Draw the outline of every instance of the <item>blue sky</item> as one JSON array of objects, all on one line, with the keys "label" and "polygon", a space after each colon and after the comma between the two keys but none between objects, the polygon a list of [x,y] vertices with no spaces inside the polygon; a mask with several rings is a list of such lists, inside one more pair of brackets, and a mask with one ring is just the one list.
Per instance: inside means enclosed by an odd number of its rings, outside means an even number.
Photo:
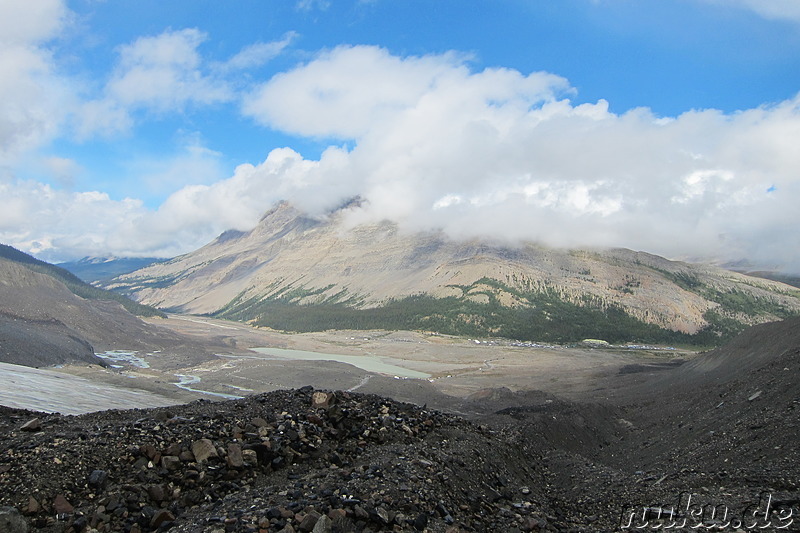
[{"label": "blue sky", "polygon": [[53,261],[89,255],[173,255],[197,248],[227,228],[249,229],[276,200],[287,199],[319,216],[355,193],[369,201],[351,223],[389,218],[410,229],[442,229],[455,238],[483,237],[564,246],[625,246],[677,258],[712,260],[747,259],[760,266],[799,272],[796,204],[800,171],[800,23],[800,2],[793,0],[400,0],[151,1],[41,0],[35,3],[0,0],[0,187],[0,240]]}]

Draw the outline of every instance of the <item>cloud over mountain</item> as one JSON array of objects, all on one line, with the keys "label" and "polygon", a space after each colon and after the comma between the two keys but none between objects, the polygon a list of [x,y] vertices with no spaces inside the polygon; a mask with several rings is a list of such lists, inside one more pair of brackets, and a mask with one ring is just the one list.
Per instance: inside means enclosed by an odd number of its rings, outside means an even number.
[{"label": "cloud over mountain", "polygon": [[[800,170],[800,96],[732,113],[702,108],[665,118],[644,107],[615,113],[613,102],[574,103],[578,90],[558,74],[499,67],[476,68],[470,55],[456,51],[402,56],[380,47],[345,45],[319,51],[268,79],[238,78],[238,72],[274,58],[298,36],[292,32],[271,43],[254,43],[221,61],[209,58],[202,48],[209,35],[192,27],[138,38],[116,49],[116,64],[90,98],[56,70],[47,43],[60,33],[69,14],[60,2],[43,2],[15,27],[0,23],[0,163],[0,190],[6,207],[0,215],[0,239],[46,257],[103,253],[171,256],[200,246],[225,229],[250,229],[274,202],[285,199],[319,217],[357,194],[367,201],[351,214],[350,224],[388,218],[410,231],[440,227],[455,238],[490,237],[508,241],[525,240],[560,246],[623,246],[674,257],[738,259],[800,271],[795,250],[800,249],[797,175]],[[9,162],[30,152],[57,132],[74,131],[79,138],[125,133],[145,114],[157,115],[234,104],[243,118],[300,139],[329,145],[318,158],[308,158],[291,146],[271,149],[261,164],[242,164],[228,177],[220,180],[220,158],[200,140],[191,144],[193,152],[147,174],[172,194],[155,209],[136,198],[116,199],[105,192],[75,191],[16,176]],[[71,159],[48,157],[46,167],[54,183],[72,183],[82,164]],[[174,181],[176,173],[187,175],[184,181]]]},{"label": "cloud over mountain", "polygon": [[565,79],[546,73],[523,74],[509,69],[470,70],[467,59],[452,54],[401,58],[375,47],[340,47],[265,83],[246,100],[245,111],[267,124],[299,134],[337,138],[344,144],[328,149],[318,161],[308,161],[288,150],[275,151],[263,165],[240,167],[235,177],[217,186],[229,190],[236,183],[245,188],[262,180],[272,189],[271,199],[287,199],[318,215],[358,193],[369,201],[354,215],[358,220],[393,219],[414,230],[440,226],[457,237],[489,236],[540,241],[554,245],[628,246],[673,255],[744,257],[782,264],[791,261],[798,238],[791,229],[798,221],[791,204],[800,192],[795,178],[800,162],[792,141],[800,135],[800,98],[730,114],[712,110],[692,110],[676,117],[658,117],[644,107],[616,115],[605,101],[574,106],[568,98],[573,91]]}]

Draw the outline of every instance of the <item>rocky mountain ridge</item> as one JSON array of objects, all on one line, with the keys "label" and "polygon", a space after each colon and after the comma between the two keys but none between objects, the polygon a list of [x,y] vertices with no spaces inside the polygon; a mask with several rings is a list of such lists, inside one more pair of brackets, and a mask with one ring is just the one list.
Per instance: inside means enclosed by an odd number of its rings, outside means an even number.
[{"label": "rocky mountain ridge", "polygon": [[[442,330],[454,333],[536,337],[537,330],[546,333],[550,323],[630,320],[629,341],[636,337],[635,328],[649,331],[643,338],[659,328],[692,335],[705,330],[730,333],[750,325],[800,313],[800,291],[794,287],[709,266],[671,261],[648,253],[625,250],[555,250],[531,244],[512,246],[477,241],[455,242],[438,233],[405,234],[393,223],[347,226],[347,208],[323,220],[311,218],[284,202],[267,213],[256,228],[248,232],[227,232],[197,251],[116,278],[106,286],[123,292],[148,305],[185,313],[214,314],[284,329],[359,327],[357,322],[372,319],[369,327],[393,328],[388,323],[373,323],[393,303],[412,311],[420,320],[402,322],[400,328]],[[310,326],[298,322],[296,308],[301,305],[306,321],[314,309],[324,308],[326,317],[318,316]],[[350,312],[349,322],[325,319]],[[590,327],[571,334],[589,336]],[[351,311],[372,310],[360,318]],[[562,333],[557,340],[565,340],[571,333]]]}]

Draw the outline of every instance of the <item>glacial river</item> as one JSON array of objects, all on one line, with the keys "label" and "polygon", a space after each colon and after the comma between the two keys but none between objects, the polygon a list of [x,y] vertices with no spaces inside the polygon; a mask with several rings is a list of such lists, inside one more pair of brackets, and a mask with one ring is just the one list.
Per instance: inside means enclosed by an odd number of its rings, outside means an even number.
[{"label": "glacial river", "polygon": [[425,373],[405,368],[385,362],[376,356],[368,355],[348,355],[321,353],[308,351],[267,347],[260,347],[251,349],[259,353],[285,359],[294,360],[333,361],[349,364],[370,372],[406,378],[428,379],[430,374]]}]

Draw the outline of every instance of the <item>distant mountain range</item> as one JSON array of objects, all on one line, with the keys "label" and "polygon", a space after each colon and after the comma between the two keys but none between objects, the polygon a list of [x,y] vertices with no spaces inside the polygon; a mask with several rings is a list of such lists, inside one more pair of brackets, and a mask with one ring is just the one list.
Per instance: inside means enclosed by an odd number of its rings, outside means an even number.
[{"label": "distant mountain range", "polygon": [[85,282],[90,283],[108,280],[117,276],[131,272],[140,269],[157,262],[164,261],[160,258],[129,258],[107,257],[86,257],[76,261],[65,262],[57,265],[70,272]]},{"label": "distant mountain range", "polygon": [[655,255],[623,249],[603,250],[556,250],[532,244],[512,246],[482,241],[457,242],[435,232],[407,234],[391,222],[345,227],[343,210],[322,219],[311,218],[284,202],[268,212],[253,230],[246,232],[226,231],[211,243],[191,253],[129,273],[105,283],[105,287],[120,291],[146,304],[168,310],[230,318],[284,330],[301,331],[332,329],[410,329],[479,336],[494,336],[565,343],[591,337],[616,342],[657,342],[714,345],[751,325],[800,314],[800,291],[795,287],[710,266],[671,261]]}]

